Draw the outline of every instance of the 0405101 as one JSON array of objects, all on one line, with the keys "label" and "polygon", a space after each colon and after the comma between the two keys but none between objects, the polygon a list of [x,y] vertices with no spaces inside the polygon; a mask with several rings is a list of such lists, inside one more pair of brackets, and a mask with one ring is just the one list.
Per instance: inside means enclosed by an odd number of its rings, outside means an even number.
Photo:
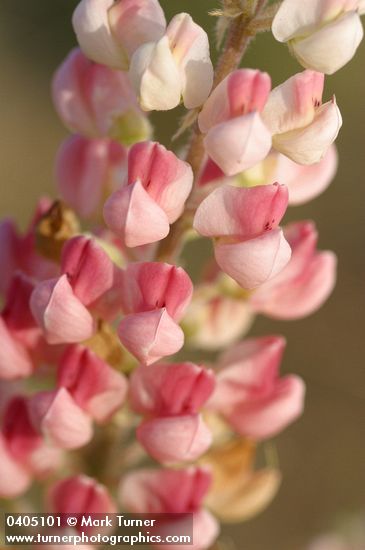
[{"label": "0405101", "polygon": [[34,515],[18,514],[16,515],[6,514],[5,518],[6,526],[9,527],[17,526],[20,527],[61,527],[61,517],[53,515]]}]

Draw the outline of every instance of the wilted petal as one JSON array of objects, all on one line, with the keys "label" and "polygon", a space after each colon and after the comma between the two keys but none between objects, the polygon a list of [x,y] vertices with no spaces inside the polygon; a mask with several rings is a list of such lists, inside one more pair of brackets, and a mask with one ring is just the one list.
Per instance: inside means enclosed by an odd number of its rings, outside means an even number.
[{"label": "wilted petal", "polygon": [[175,354],[180,350],[184,342],[184,335],[182,330],[168,314],[166,308],[163,308],[152,311],[129,315],[124,318],[119,325],[118,334],[120,339],[123,344],[142,364],[149,365],[157,361],[163,357]]},{"label": "wilted petal", "polygon": [[234,175],[247,169],[253,166],[265,158],[270,151],[272,142],[271,138],[271,134],[265,125],[259,113],[254,112],[247,115],[234,118],[226,122],[217,125],[210,129],[204,140],[205,148],[207,153],[226,175]]},{"label": "wilted petal", "polygon": [[59,279],[48,280],[38,284],[35,288],[31,297],[30,306],[35,319],[44,332],[47,342],[51,344],[80,342],[91,337],[94,331],[94,322],[92,317],[86,308],[74,294],[66,275],[62,275]]},{"label": "wilted petal", "polygon": [[[166,237],[170,229],[169,221],[165,212],[150,196],[138,180],[136,183],[124,186],[109,197],[104,206],[104,219],[109,228],[120,237],[128,247],[135,247],[159,241]],[[146,224],[146,213],[148,213],[148,220]]]},{"label": "wilted petal", "polygon": [[174,108],[180,103],[182,91],[182,85],[179,71],[170,48],[168,37],[165,36],[156,43],[148,43],[139,47],[133,55],[129,72],[132,84],[139,99],[140,104],[143,110],[147,111],[152,110],[169,110]]},{"label": "wilted petal", "polygon": [[76,449],[85,445],[91,440],[93,432],[91,419],[82,410],[75,402],[67,390],[63,388],[61,388],[55,392],[45,392],[37,394],[30,399],[30,410],[32,419],[35,426],[39,427],[45,437],[58,447],[66,449]]},{"label": "wilted petal", "polygon": [[179,415],[181,416],[160,417],[145,421],[137,428],[137,438],[149,454],[158,461],[164,463],[170,463],[182,461],[194,461],[209,448],[212,438],[210,431],[203,421],[200,415]]},{"label": "wilted petal", "polygon": [[166,34],[168,38],[173,57],[179,69],[182,88],[182,93],[184,104],[187,109],[193,109],[200,106],[208,97],[213,84],[213,67],[210,59],[209,42],[206,32],[198,25],[193,20],[189,14],[185,13],[181,13],[174,16],[167,28]]}]

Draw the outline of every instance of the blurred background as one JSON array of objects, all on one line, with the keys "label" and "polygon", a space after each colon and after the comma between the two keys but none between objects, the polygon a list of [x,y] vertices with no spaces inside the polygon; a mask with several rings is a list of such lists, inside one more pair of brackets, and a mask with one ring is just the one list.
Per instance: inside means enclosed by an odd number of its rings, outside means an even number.
[{"label": "blurred background", "polygon": [[[335,93],[345,122],[337,142],[340,155],[339,171],[333,184],[320,198],[302,207],[292,207],[285,220],[315,219],[320,233],[320,248],[334,250],[339,258],[338,283],[335,292],[321,311],[305,320],[287,323],[258,319],[254,327],[255,334],[283,333],[289,341],[282,370],[300,374],[307,383],[306,411],[302,419],[287,430],[276,442],[284,478],[280,493],[269,509],[252,521],[225,530],[236,540],[238,550],[297,550],[318,533],[329,530],[346,515],[365,509],[365,371],[364,367],[365,317],[365,90],[365,39],[355,59],[335,75],[327,78],[325,100]],[[67,133],[54,112],[49,93],[52,73],[75,43],[70,20],[77,0],[2,0],[0,26],[1,93],[0,109],[1,217],[12,215],[24,227],[40,194],[54,195],[53,161],[58,146]],[[275,42],[269,33],[259,37],[249,50],[243,65],[268,71],[276,85],[301,69],[284,45]],[[168,16],[182,10],[187,11],[214,36],[214,19],[206,13],[219,5],[217,0],[160,0]],[[176,130],[177,112],[161,115],[156,137],[168,146],[170,137]]]}]

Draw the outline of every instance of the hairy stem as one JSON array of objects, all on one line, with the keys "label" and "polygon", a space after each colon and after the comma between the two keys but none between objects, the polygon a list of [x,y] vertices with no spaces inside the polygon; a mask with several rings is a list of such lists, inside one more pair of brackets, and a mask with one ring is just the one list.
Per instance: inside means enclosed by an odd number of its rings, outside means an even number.
[{"label": "hairy stem", "polygon": [[[179,254],[183,245],[183,240],[184,234],[191,226],[197,190],[197,181],[204,159],[204,145],[203,141],[204,137],[200,131],[196,121],[192,134],[186,158],[186,160],[192,167],[195,178],[195,184],[192,192],[187,202],[185,212],[181,218],[171,226],[170,233],[160,244],[157,250],[156,259],[160,261],[171,261]],[[232,19],[228,29],[224,49],[218,60],[214,77],[213,90],[232,71],[239,67],[241,61],[253,36],[250,24],[262,11],[266,5],[267,0],[258,0],[254,13],[250,15],[246,13]]]}]

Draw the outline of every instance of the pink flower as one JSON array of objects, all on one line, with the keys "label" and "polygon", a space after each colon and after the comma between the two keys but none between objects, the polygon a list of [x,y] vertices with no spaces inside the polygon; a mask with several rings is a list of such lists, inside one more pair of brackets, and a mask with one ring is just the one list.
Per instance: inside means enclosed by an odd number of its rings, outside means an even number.
[{"label": "pink flower", "polygon": [[87,59],[79,49],[73,49],[55,73],[52,88],[54,104],[58,114],[66,126],[72,131],[90,138],[96,138],[109,137],[120,141],[124,144],[128,145],[149,137],[151,129],[148,121],[138,107],[137,101],[126,74],[95,63]]},{"label": "pink flower", "polygon": [[94,319],[88,309],[98,305],[105,295],[114,287],[115,269],[108,256],[95,240],[80,236],[68,240],[62,249],[61,268],[62,275],[57,279],[43,281],[36,286],[31,296],[30,305],[34,317],[43,330],[47,341],[52,344],[81,342],[91,337],[95,329]]},{"label": "pink flower", "polygon": [[172,19],[166,30],[166,34],[157,41],[146,43],[136,50],[132,58],[129,75],[143,110],[167,110],[175,108],[182,99],[186,108],[191,109],[198,107],[206,100],[211,90],[213,82],[213,69],[210,57],[208,37],[204,30],[194,22],[189,14],[179,13]]},{"label": "pink flower", "polygon": [[150,455],[160,462],[174,462],[186,460],[194,460],[204,453],[211,444],[211,435],[199,413],[200,409],[211,395],[214,388],[214,377],[212,372],[202,367],[197,366],[191,363],[179,364],[157,364],[150,366],[142,366],[132,373],[130,391],[131,406],[137,412],[148,417],[139,427],[137,431],[137,437]]},{"label": "pink flower", "polygon": [[[104,217],[107,224],[123,241],[129,248],[154,242],[163,239],[169,232],[169,226],[181,215],[186,200],[192,188],[193,178],[191,167],[161,145],[154,142],[146,142],[137,144],[130,150],[128,158],[128,173],[127,180],[123,186],[111,195],[104,207]],[[148,211],[148,224],[144,219]]]},{"label": "pink flower", "polygon": [[363,30],[359,14],[364,12],[364,4],[358,0],[307,0],[304,12],[300,0],[283,0],[273,20],[272,31],[275,38],[280,42],[287,42],[291,51],[304,67],[316,70],[328,74],[332,74],[349,62],[354,55],[363,37]]},{"label": "pink flower", "polygon": [[126,378],[111,367],[86,347],[78,346],[69,346],[62,357],[59,366],[57,376],[57,387],[66,389],[72,397],[77,405],[81,408],[96,421],[101,423],[106,421],[123,405],[127,390],[127,383]]},{"label": "pink flower", "polygon": [[201,204],[196,213],[194,221],[194,228],[202,235],[208,237],[215,237],[215,258],[221,269],[235,280],[244,288],[252,289],[260,285],[280,272],[288,262],[290,258],[290,248],[283,236],[282,231],[278,226],[286,210],[288,199],[288,193],[286,187],[276,184],[243,189],[228,186],[222,186],[209,195]]},{"label": "pink flower", "polygon": [[292,249],[292,256],[290,261],[281,273],[260,287],[250,298],[250,305],[257,312],[280,319],[295,319],[309,315],[321,307],[333,290],[336,277],[336,257],[331,251],[320,252],[316,250],[318,234],[313,222],[305,221],[290,224],[284,229],[284,234]]},{"label": "pink flower", "polygon": [[214,90],[204,105],[198,119],[200,130],[206,134],[204,142],[207,153],[226,175],[234,175],[256,164],[266,157],[271,148],[271,135],[262,121],[260,114],[267,100],[271,87],[271,80],[268,74],[257,70],[241,69],[233,72],[224,79]]},{"label": "pink flower", "polygon": [[35,236],[35,227],[41,216],[50,208],[50,202],[46,199],[41,199],[37,207],[33,219],[24,234],[19,234],[14,222],[10,219],[6,219],[0,222],[0,264],[2,267],[2,276],[0,282],[0,292],[5,293],[15,272],[19,270],[36,279],[42,279],[54,276],[57,272],[57,268],[56,264],[46,259],[39,254],[36,249]]},{"label": "pink flower", "polygon": [[64,449],[76,449],[85,445],[91,440],[93,433],[92,423],[91,419],[76,403],[70,394],[65,388],[62,387],[57,390],[51,391],[40,392],[32,396],[29,402],[29,407],[32,423],[41,434],[56,447]]},{"label": "pink flower", "polygon": [[93,479],[84,475],[76,476],[65,478],[55,483],[51,488],[48,494],[49,509],[56,514],[88,514],[86,515],[116,513],[116,507],[106,487],[98,483]]},{"label": "pink flower", "polygon": [[190,279],[184,270],[168,264],[155,262],[139,262],[128,265],[124,272],[121,291],[124,312],[127,314],[120,324],[118,331],[119,336],[124,346],[144,364],[150,364],[165,356],[174,354],[182,347],[184,339],[183,332],[177,323],[181,320],[191,299],[193,287]]},{"label": "pink flower", "polygon": [[289,375],[279,379],[279,368],[285,344],[284,338],[274,336],[246,340],[223,354],[218,361],[217,383],[216,390],[209,404],[212,409],[220,413],[238,434],[260,440],[273,437],[302,414],[304,395],[304,384],[302,380],[294,375]]},{"label": "pink flower", "polygon": [[6,301],[0,319],[0,377],[8,380],[26,377],[32,373],[37,361],[46,357],[48,351],[47,346],[42,336],[42,332],[34,319],[30,309],[29,303],[34,287],[33,281],[18,271],[13,278],[6,296]]},{"label": "pink flower", "polygon": [[157,40],[164,34],[166,23],[163,11],[157,0],[120,0],[116,2],[112,0],[81,0],[74,12],[72,22],[79,43],[86,56],[99,63],[118,69],[127,70],[130,57],[141,44]]},{"label": "pink flower", "polygon": [[61,454],[59,450],[48,446],[33,425],[31,419],[27,400],[23,397],[17,395],[9,401],[4,411],[0,441],[0,454],[2,467],[0,474],[0,494],[4,497],[15,497],[26,491],[32,482],[33,477],[43,477],[59,466]]},{"label": "pink flower", "polygon": [[324,75],[313,71],[307,70],[293,76],[273,90],[270,95],[262,114],[265,123],[273,135],[273,147],[299,164],[313,164],[320,161],[336,138],[342,124],[341,114],[336,104],[335,98],[322,105],[322,98],[324,82]]},{"label": "pink flower", "polygon": [[[211,514],[202,507],[203,500],[209,489],[211,482],[211,476],[208,470],[202,467],[192,467],[185,469],[176,470],[164,469],[145,469],[126,474],[121,482],[119,494],[122,505],[131,513],[174,514],[180,514],[193,513],[193,544],[185,546],[190,550],[203,550],[211,546],[218,534],[219,530],[218,524]],[[172,527],[177,532],[181,532],[184,524],[184,516],[179,523],[179,519],[172,520]],[[176,545],[163,545],[168,549],[176,548]]]},{"label": "pink flower", "polygon": [[42,329],[45,337],[48,343],[54,344],[80,342],[91,337],[95,329],[94,321],[92,316],[88,310],[75,295],[65,273],[61,278],[44,281],[36,286],[31,297],[30,306],[34,317],[38,324]]},{"label": "pink flower", "polygon": [[106,139],[88,139],[78,135],[67,138],[60,148],[57,156],[55,169],[58,191],[67,204],[73,208],[81,216],[86,218],[97,215],[101,208],[101,203],[120,183],[123,179],[125,174],[127,153],[125,148],[117,142]]}]

